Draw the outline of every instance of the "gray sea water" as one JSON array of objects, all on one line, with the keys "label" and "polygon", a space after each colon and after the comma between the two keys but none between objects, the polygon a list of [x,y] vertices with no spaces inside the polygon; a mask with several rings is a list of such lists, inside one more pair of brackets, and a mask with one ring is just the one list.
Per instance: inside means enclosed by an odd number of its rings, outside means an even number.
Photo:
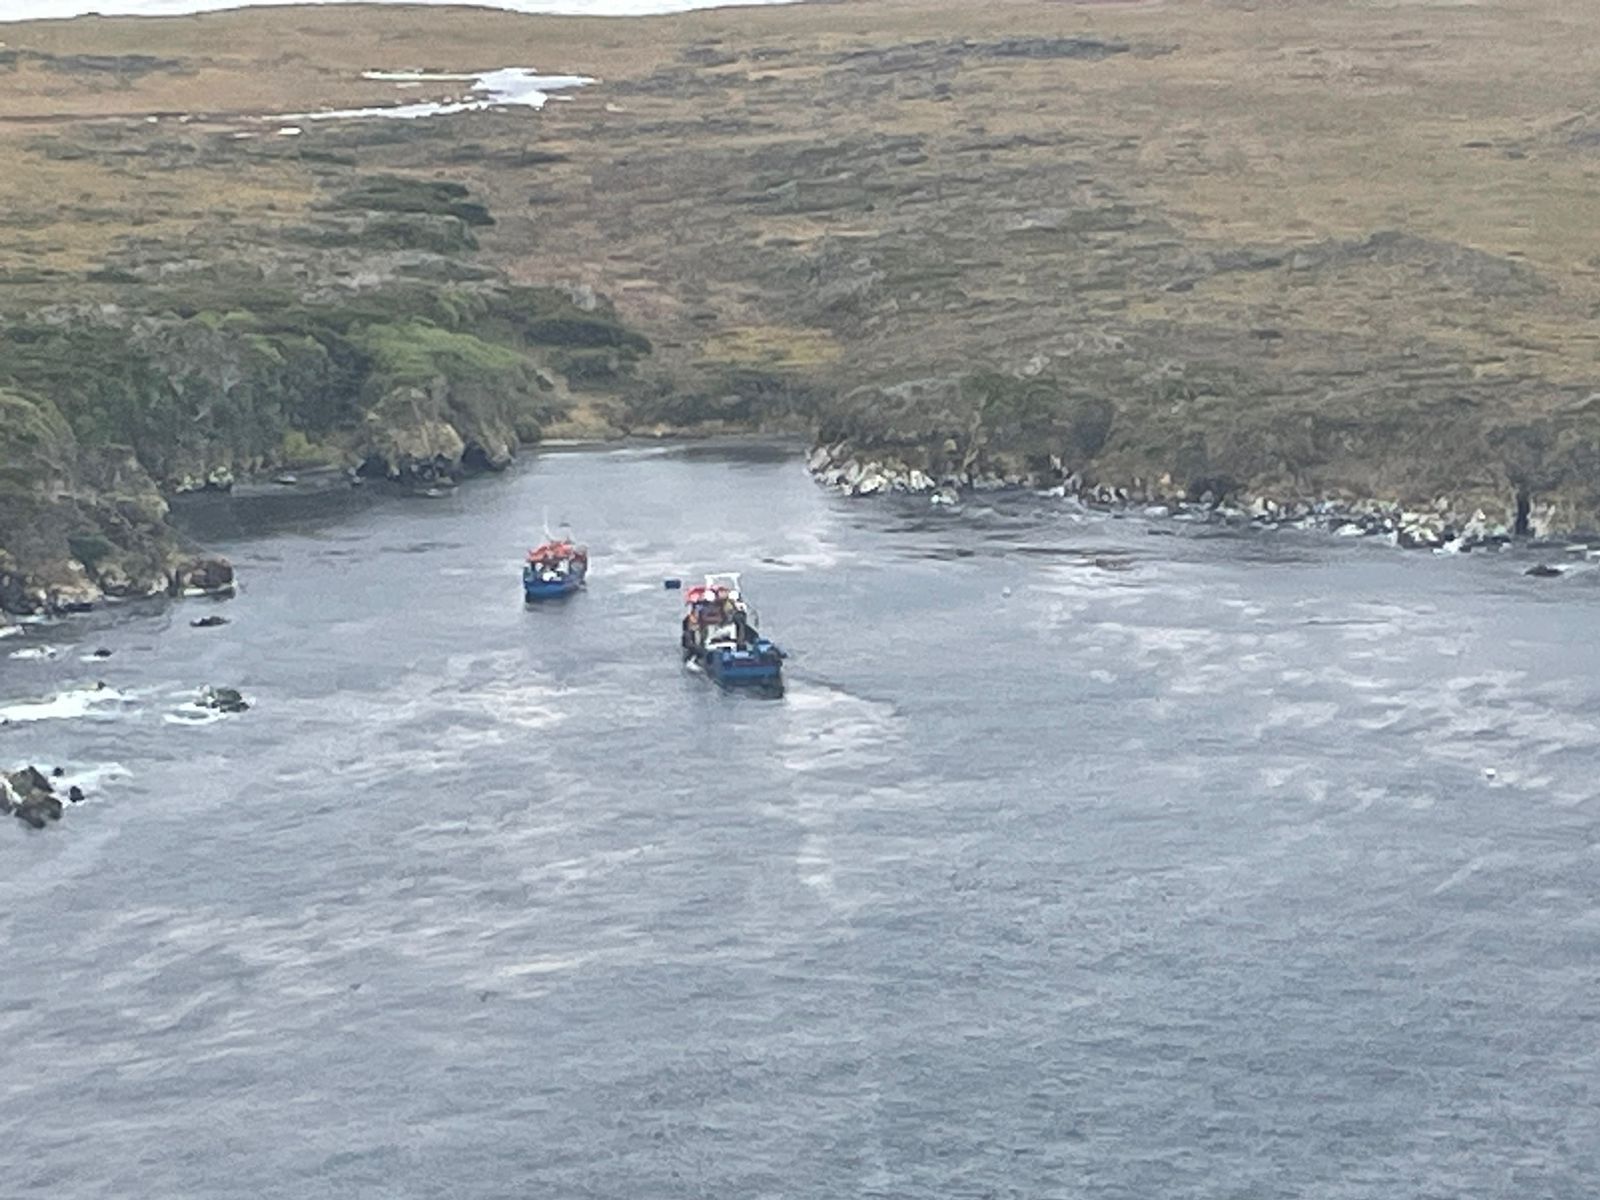
[{"label": "gray sea water", "polygon": [[[792,452],[754,447],[548,451],[438,502],[286,493],[190,512],[195,528],[242,569],[236,601],[124,607],[0,640],[0,764],[62,764],[91,797],[42,834],[0,820],[0,1195],[23,1198],[678,1197],[1579,1198],[1600,1192],[1600,574],[1528,580],[1518,553],[1439,558],[1307,535],[1243,533],[1087,513],[1029,496],[941,511],[915,501],[852,502],[815,489]],[[683,669],[675,653],[678,600],[662,579],[739,568],[770,632],[793,653],[783,699],[729,695]],[[592,587],[565,605],[525,609],[516,570],[546,510],[589,542]],[[205,682],[241,686],[253,710],[206,724],[184,702]],[[190,628],[212,610],[232,624]]]}]

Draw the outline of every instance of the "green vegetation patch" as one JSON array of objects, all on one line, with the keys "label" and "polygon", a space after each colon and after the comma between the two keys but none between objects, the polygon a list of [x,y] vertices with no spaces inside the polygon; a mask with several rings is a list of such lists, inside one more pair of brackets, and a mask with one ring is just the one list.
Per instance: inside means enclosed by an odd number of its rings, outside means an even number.
[{"label": "green vegetation patch", "polygon": [[57,406],[48,400],[0,388],[0,493],[24,492],[36,488],[42,480],[66,477],[72,469],[75,452],[72,430]]},{"label": "green vegetation patch", "polygon": [[379,251],[398,250],[418,251],[444,256],[467,253],[478,249],[478,242],[467,222],[457,216],[416,213],[404,213],[349,222],[329,223],[293,231],[289,234],[293,239],[313,247],[366,249]]},{"label": "green vegetation patch", "polygon": [[423,321],[368,325],[354,334],[351,340],[370,358],[371,385],[384,389],[397,386],[426,385],[440,379],[481,384],[520,384],[534,366],[526,356],[508,347],[491,343],[471,334],[449,330]]},{"label": "green vegetation patch", "polygon": [[489,226],[495,223],[485,206],[468,198],[469,192],[465,185],[449,181],[419,179],[403,176],[385,175],[370,178],[341,193],[327,206],[333,210],[424,214],[455,217],[472,226]]}]

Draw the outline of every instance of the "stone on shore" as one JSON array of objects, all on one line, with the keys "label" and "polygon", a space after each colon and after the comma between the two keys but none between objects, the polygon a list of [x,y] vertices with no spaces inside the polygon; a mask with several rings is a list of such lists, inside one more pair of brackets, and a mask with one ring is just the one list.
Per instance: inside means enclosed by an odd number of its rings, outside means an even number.
[{"label": "stone on shore", "polygon": [[235,586],[235,575],[232,565],[226,559],[213,556],[202,556],[186,560],[175,566],[171,573],[171,592],[175,595],[205,595],[224,596],[232,593]]}]

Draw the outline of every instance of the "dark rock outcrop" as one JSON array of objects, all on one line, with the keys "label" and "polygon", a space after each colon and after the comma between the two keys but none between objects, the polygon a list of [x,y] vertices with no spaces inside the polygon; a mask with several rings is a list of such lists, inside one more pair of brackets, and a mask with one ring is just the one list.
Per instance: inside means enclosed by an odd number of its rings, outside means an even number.
[{"label": "dark rock outcrop", "polygon": [[9,814],[35,829],[43,829],[48,822],[60,820],[63,810],[62,801],[56,796],[54,787],[50,780],[35,767],[30,766],[8,773],[0,773],[0,815]]},{"label": "dark rock outcrop", "polygon": [[247,711],[251,707],[238,690],[233,688],[208,686],[203,688],[196,701],[198,707],[227,714],[235,714]]},{"label": "dark rock outcrop", "polygon": [[171,593],[175,595],[209,595],[218,596],[231,594],[235,585],[234,567],[225,559],[213,556],[200,556],[181,561],[172,568],[171,579]]}]

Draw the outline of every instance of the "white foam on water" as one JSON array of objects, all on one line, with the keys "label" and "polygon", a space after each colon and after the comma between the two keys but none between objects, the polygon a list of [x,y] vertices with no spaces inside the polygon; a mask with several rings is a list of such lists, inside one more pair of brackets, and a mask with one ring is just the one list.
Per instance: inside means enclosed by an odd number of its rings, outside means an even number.
[{"label": "white foam on water", "polygon": [[162,716],[165,724],[187,726],[205,726],[241,714],[226,712],[203,704],[200,698],[190,693],[176,693],[169,696],[174,699],[181,695],[187,697],[184,703]]},{"label": "white foam on water", "polygon": [[69,769],[61,782],[68,786],[76,785],[82,788],[86,794],[86,799],[92,799],[96,789],[106,784],[132,779],[132,772],[119,762],[111,761],[73,770]]},{"label": "white foam on water", "polygon": [[[283,5],[286,0],[7,0],[0,14],[0,22],[67,18],[92,14],[107,16],[176,16],[268,5]],[[762,5],[790,3],[795,0],[471,0],[475,5],[526,14],[608,17],[632,17],[669,14],[733,5]],[[463,0],[371,0],[375,3],[460,4]],[[301,0],[301,4],[334,3],[340,0]]]},{"label": "white foam on water", "polygon": [[42,660],[47,661],[56,659],[60,653],[60,647],[44,645],[42,646],[28,647],[14,651],[8,657],[14,660]]},{"label": "white foam on water", "polygon": [[163,716],[163,721],[168,724],[184,726],[204,726],[221,721],[232,715],[218,710],[206,708],[194,702],[190,702]]},{"label": "white foam on water", "polygon": [[566,715],[559,706],[559,689],[541,682],[504,679],[487,681],[473,690],[455,697],[450,709],[451,715],[465,715],[526,731],[543,730],[563,720]]},{"label": "white foam on water", "polygon": [[124,714],[124,707],[133,700],[130,695],[114,688],[90,686],[61,693],[49,699],[22,702],[0,707],[0,723],[29,723],[48,720],[65,720],[85,718],[101,720],[116,719]]},{"label": "white foam on water", "polygon": [[[132,779],[132,772],[119,762],[112,761],[92,765],[77,769],[66,769],[62,775],[50,779],[55,793],[64,802],[68,802],[68,790],[75,785],[85,793],[82,803],[92,802],[104,785]],[[25,762],[16,762],[8,770],[19,770],[29,765]],[[4,785],[4,780],[0,778],[0,785]]]},{"label": "white foam on water", "polygon": [[773,744],[777,759],[790,771],[805,773],[840,769],[853,770],[889,761],[902,735],[903,721],[892,704],[854,695],[841,689],[798,687],[786,692],[786,715],[789,719]]},{"label": "white foam on water", "polygon": [[0,626],[0,639],[21,635],[20,634],[24,631],[20,625],[5,624]]},{"label": "white foam on water", "polygon": [[586,960],[584,956],[562,958],[554,957],[539,958],[502,965],[494,969],[494,974],[505,979],[518,979],[529,976],[540,976],[575,970],[583,966]]}]

